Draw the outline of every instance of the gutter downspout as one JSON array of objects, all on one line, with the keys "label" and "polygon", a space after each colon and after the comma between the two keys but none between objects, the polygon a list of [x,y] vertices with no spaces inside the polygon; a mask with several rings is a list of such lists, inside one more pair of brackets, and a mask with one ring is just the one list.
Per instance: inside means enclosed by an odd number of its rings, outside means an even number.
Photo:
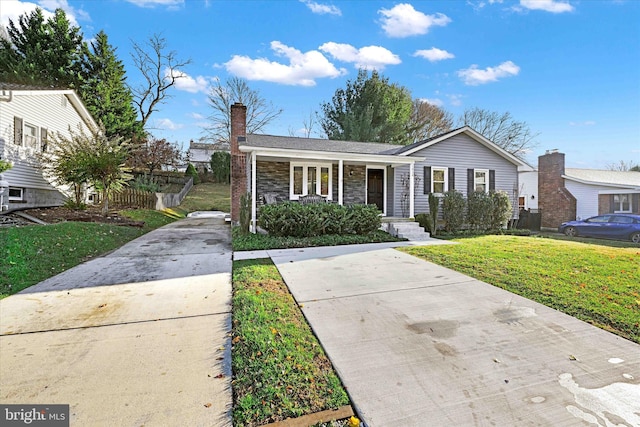
[{"label": "gutter downspout", "polygon": [[[11,90],[5,91],[7,90],[2,90],[2,96],[0,96],[0,101],[3,102],[12,102],[13,96],[13,91]],[[6,92],[8,92],[8,96],[7,98]]]}]

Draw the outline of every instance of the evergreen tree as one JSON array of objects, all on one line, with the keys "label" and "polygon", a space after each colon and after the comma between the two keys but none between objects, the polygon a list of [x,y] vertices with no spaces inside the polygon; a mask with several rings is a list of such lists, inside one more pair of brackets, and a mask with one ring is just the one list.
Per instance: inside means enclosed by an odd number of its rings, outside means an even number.
[{"label": "evergreen tree", "polygon": [[395,84],[390,84],[387,79],[374,70],[369,77],[368,71],[361,69],[355,81],[347,80],[347,88],[336,90],[331,103],[321,104],[324,116],[321,120],[322,127],[329,139],[404,144],[411,142],[408,128],[412,113],[413,103],[410,92],[405,87]]},{"label": "evergreen tree", "polygon": [[10,20],[8,31],[9,40],[0,39],[0,78],[9,82],[37,84],[65,88],[77,88],[81,69],[81,58],[86,46],[83,41],[83,37],[79,27],[72,26],[65,13],[62,9],[56,9],[54,16],[45,21],[42,9],[38,8],[29,15],[21,15],[17,25]]},{"label": "evergreen tree", "polygon": [[142,136],[141,127],[137,121],[137,114],[133,104],[133,96],[126,82],[126,73],[122,62],[117,58],[116,49],[109,44],[107,34],[101,30],[96,36],[95,41],[91,42],[91,50],[86,50],[83,63],[82,81],[79,88],[79,93],[87,108],[94,118],[102,123],[105,129],[107,137],[123,136],[127,138]]}]

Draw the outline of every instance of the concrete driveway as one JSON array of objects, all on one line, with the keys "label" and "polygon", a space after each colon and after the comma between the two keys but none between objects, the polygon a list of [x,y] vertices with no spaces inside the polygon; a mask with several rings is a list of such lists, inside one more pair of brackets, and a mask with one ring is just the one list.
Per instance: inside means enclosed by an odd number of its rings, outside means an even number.
[{"label": "concrete driveway", "polygon": [[144,235],[106,256],[89,261],[0,302],[0,402],[7,404],[70,404],[71,426],[159,426],[178,425],[201,426],[230,426],[231,392],[230,345],[229,341],[231,302],[231,255],[229,226],[224,223],[224,214],[207,217],[184,219]]},{"label": "concrete driveway", "polygon": [[373,249],[362,252],[344,251],[339,248],[268,251],[340,375],[357,410],[368,426],[640,426],[640,346],[554,310],[482,282],[392,249]]}]

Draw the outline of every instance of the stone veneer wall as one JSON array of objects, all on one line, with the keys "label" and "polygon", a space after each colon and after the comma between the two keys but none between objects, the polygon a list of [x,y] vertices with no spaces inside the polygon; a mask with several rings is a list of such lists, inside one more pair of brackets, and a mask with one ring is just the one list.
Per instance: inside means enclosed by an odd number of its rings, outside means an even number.
[{"label": "stone veneer wall", "polygon": [[360,166],[352,165],[345,165],[344,178],[344,186],[343,201],[344,205],[355,204],[364,204],[366,201],[366,168],[364,165]]}]

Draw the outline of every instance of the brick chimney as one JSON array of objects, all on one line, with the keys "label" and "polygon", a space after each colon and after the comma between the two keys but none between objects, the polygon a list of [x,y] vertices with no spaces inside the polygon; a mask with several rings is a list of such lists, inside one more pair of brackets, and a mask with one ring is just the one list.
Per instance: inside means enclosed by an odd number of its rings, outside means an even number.
[{"label": "brick chimney", "polygon": [[240,198],[247,192],[246,155],[239,150],[238,138],[246,138],[246,106],[240,103],[234,103],[231,107],[231,138],[230,142],[231,164],[231,220],[233,224],[237,224],[240,217]]},{"label": "brick chimney", "polygon": [[541,212],[541,228],[549,228],[556,229],[563,222],[576,219],[576,198],[565,188],[565,181],[562,177],[565,173],[565,154],[557,151],[559,150],[547,150],[546,154],[538,158],[538,190],[539,208]]}]

